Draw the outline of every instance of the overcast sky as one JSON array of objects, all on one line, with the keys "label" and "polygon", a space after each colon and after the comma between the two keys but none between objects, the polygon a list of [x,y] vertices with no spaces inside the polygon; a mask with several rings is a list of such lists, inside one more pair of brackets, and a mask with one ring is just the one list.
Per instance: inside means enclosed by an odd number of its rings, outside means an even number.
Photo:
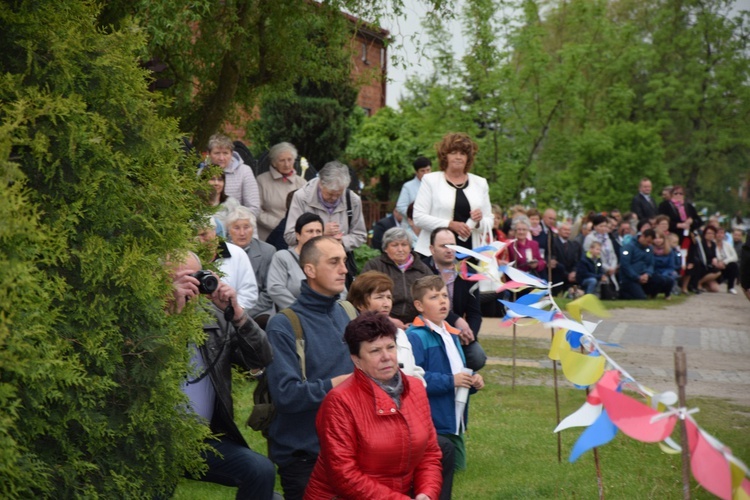
[{"label": "overcast sky", "polygon": [[[427,10],[423,3],[416,0],[404,0],[406,6],[404,18],[386,20],[382,23],[385,28],[389,30],[397,45],[402,45],[402,48],[390,49],[390,56],[403,58],[406,62],[406,67],[397,66],[391,62],[388,69],[387,100],[387,106],[396,107],[399,99],[404,91],[403,87],[408,77],[416,75],[430,75],[431,66],[429,61],[424,56],[420,56],[411,38],[416,35],[422,45],[426,41],[421,22]],[[466,45],[459,22],[454,21],[449,25],[452,36],[451,42],[455,54],[459,57],[464,54]],[[735,0],[734,10],[750,10],[750,0]],[[462,5],[464,0],[457,0],[457,5]]]}]

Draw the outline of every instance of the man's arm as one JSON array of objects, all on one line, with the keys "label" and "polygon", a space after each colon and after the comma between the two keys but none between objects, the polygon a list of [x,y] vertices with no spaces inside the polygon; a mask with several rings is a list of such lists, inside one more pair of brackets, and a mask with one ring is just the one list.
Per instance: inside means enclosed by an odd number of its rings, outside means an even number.
[{"label": "man's arm", "polygon": [[268,326],[268,337],[273,348],[274,360],[268,367],[266,374],[272,399],[278,411],[284,413],[295,413],[318,409],[326,394],[334,387],[331,379],[311,379],[303,380],[301,371],[300,362],[296,348],[296,339],[290,321],[282,314],[273,317]]},{"label": "man's arm", "polygon": [[273,360],[273,353],[271,345],[266,334],[248,314],[244,312],[245,317],[233,323],[236,332],[235,349],[232,354],[232,362],[251,370],[267,367]]},{"label": "man's arm", "polygon": [[[236,291],[230,286],[223,282],[219,282],[219,286],[209,297],[218,310],[214,310],[216,315],[221,316],[232,306],[233,315],[230,320],[234,329],[232,340],[233,349],[231,355],[232,362],[248,369],[255,369],[262,368],[270,364],[273,359],[272,349],[265,332],[248,315],[238,301]],[[219,317],[218,320],[221,324],[224,318]]]}]

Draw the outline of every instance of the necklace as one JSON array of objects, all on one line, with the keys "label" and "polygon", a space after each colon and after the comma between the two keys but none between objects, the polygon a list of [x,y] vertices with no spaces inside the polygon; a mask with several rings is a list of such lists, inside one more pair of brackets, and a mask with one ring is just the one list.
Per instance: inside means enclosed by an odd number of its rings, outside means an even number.
[{"label": "necklace", "polygon": [[468,181],[468,177],[461,183],[456,183],[452,181],[446,177],[446,181],[452,186],[457,189],[463,189],[466,185]]}]

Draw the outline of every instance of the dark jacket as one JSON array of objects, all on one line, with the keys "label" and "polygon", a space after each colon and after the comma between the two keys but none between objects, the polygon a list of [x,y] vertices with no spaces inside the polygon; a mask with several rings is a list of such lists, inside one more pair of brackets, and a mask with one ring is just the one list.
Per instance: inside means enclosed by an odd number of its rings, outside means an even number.
[{"label": "dark jacket", "polygon": [[385,254],[383,254],[368,261],[363,267],[362,272],[374,270],[381,272],[389,276],[394,281],[393,294],[393,306],[391,312],[391,316],[405,323],[411,323],[418,314],[418,312],[414,306],[411,294],[411,288],[412,284],[422,277],[432,275],[433,271],[421,260],[419,255],[412,251],[411,253],[414,261],[411,267],[404,272]]},{"label": "dark jacket", "polygon": [[620,275],[622,281],[626,281],[639,283],[640,276],[645,273],[651,276],[654,274],[654,256],[653,249],[649,246],[644,246],[639,243],[637,239],[633,239],[627,244],[622,247],[620,261]]},{"label": "dark jacket", "polygon": [[576,267],[582,256],[582,248],[580,244],[572,239],[568,239],[565,243],[561,240],[559,236],[553,235],[552,257],[557,261],[557,265],[552,271],[553,282],[557,283],[561,281],[567,284],[567,275],[572,272],[577,270]]},{"label": "dark jacket", "polygon": [[270,426],[268,444],[269,458],[280,466],[289,465],[299,456],[316,456],[319,452],[319,443],[315,427],[315,419],[320,405],[332,386],[331,378],[352,372],[354,368],[347,345],[341,340],[350,317],[338,302],[339,295],[331,297],[315,292],[304,279],[298,299],[289,307],[298,315],[304,336],[305,367],[306,377],[303,379],[296,347],[296,337],[292,326],[286,315],[278,314],[271,318],[267,327],[268,335],[274,349],[274,360],[267,369],[269,390],[276,409],[276,415]]},{"label": "dark jacket", "polygon": [[[665,215],[669,216],[670,220],[669,225],[669,232],[676,234],[682,239],[683,235],[683,229],[678,228],[677,224],[682,222],[678,208],[670,201],[664,201],[659,206],[659,213]],[[695,207],[691,204],[686,202],[684,205],[685,208],[686,216],[692,219],[690,230],[691,232],[699,229],[702,225],[702,221]]]},{"label": "dark jacket", "polygon": [[652,197],[647,200],[639,191],[633,198],[631,202],[631,211],[637,214],[639,221],[651,219],[657,215],[657,207]]},{"label": "dark jacket", "polygon": [[[460,318],[465,318],[475,336],[478,335],[482,322],[482,316],[478,291],[478,287],[473,293],[471,289],[476,283],[465,280],[457,276],[453,286],[452,309],[446,320],[451,326],[455,326],[455,322]],[[434,274],[439,274],[432,257],[422,259],[423,261]]]},{"label": "dark jacket", "polygon": [[576,269],[576,280],[579,284],[583,284],[584,280],[588,278],[596,278],[599,282],[604,273],[602,263],[600,258],[593,259],[589,256],[588,253],[582,257],[577,264]]},{"label": "dark jacket", "polygon": [[739,256],[740,260],[740,284],[743,289],[748,290],[750,289],[750,239],[749,237],[743,245]]},{"label": "dark jacket", "polygon": [[207,367],[209,377],[216,392],[214,412],[210,425],[212,432],[216,434],[223,434],[238,443],[248,446],[234,422],[232,392],[232,376],[231,365],[235,364],[246,369],[254,369],[266,367],[273,361],[272,349],[265,332],[245,313],[246,321],[241,327],[237,328],[225,320],[222,312],[212,304],[212,313],[216,320],[204,325],[203,329],[207,336],[205,343],[199,348]]},{"label": "dark jacket", "polygon": [[382,239],[383,235],[387,230],[399,226],[392,213],[387,216],[379,220],[374,224],[371,242],[370,244],[372,248],[382,252]]}]

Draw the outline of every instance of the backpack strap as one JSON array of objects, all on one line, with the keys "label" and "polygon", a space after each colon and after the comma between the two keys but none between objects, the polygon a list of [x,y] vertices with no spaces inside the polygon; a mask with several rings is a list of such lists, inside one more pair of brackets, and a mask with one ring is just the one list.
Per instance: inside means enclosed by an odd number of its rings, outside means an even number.
[{"label": "backpack strap", "polygon": [[285,315],[290,322],[295,334],[296,344],[296,349],[300,362],[301,372],[303,381],[306,381],[306,372],[305,349],[304,351],[305,341],[303,331],[298,315],[294,311],[289,308],[284,308],[278,313]]},{"label": "backpack strap", "polygon": [[339,300],[338,302],[343,308],[349,317],[350,321],[354,319],[358,316],[358,312],[352,303],[346,300]]},{"label": "backpack strap", "polygon": [[346,200],[347,216],[348,230],[351,231],[352,227],[351,228],[352,223],[353,211],[351,200],[351,196],[350,191],[349,189],[346,189]]}]

